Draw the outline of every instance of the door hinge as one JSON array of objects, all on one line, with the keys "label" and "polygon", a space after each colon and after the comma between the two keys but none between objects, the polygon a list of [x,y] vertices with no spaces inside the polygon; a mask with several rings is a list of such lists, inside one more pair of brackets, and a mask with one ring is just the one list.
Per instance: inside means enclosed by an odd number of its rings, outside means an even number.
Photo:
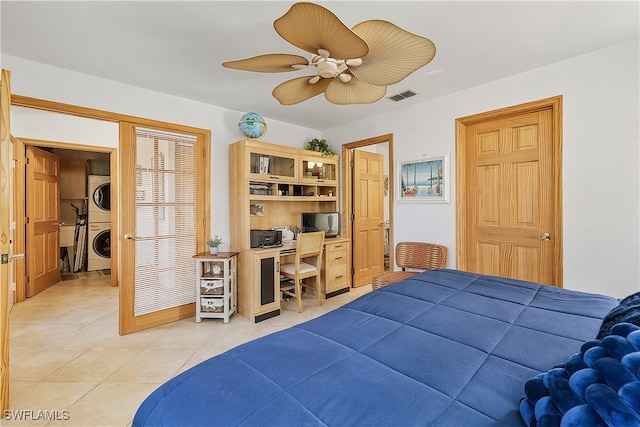
[{"label": "door hinge", "polygon": [[351,213],[350,218],[351,221],[354,221],[355,219],[355,214],[353,213]]},{"label": "door hinge", "polygon": [[29,217],[25,217],[25,224],[28,224],[29,222]]},{"label": "door hinge", "polygon": [[12,159],[11,162],[11,168],[14,169],[15,169],[18,162],[18,160],[16,159]]},{"label": "door hinge", "polygon": [[24,158],[25,161],[25,165],[29,165],[29,158],[27,157]]}]

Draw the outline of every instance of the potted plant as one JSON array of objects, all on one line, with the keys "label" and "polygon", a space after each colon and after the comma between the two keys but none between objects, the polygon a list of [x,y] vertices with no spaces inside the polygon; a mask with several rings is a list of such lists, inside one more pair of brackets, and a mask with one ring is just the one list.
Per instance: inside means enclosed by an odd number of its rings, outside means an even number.
[{"label": "potted plant", "polygon": [[224,243],[223,242],[222,240],[218,235],[214,236],[216,237],[210,238],[206,242],[210,249],[210,254],[213,255],[217,255],[219,246]]},{"label": "potted plant", "polygon": [[322,139],[314,138],[307,143],[306,148],[308,150],[320,152],[327,156],[333,155],[336,153],[332,149],[328,144],[327,139]]}]

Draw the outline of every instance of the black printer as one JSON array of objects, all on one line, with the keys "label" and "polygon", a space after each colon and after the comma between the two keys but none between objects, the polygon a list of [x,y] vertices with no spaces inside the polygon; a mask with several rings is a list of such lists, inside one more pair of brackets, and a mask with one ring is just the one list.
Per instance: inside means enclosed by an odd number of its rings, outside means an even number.
[{"label": "black printer", "polygon": [[250,230],[250,248],[266,248],[277,247],[282,246],[282,230]]}]

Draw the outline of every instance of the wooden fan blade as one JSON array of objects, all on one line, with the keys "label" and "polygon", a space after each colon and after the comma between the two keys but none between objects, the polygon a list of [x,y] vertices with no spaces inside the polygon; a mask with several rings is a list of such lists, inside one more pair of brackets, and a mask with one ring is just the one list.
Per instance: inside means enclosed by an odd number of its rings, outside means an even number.
[{"label": "wooden fan blade", "polygon": [[384,97],[386,90],[386,86],[376,86],[362,81],[352,76],[350,81],[345,83],[337,79],[332,79],[325,92],[325,97],[329,102],[340,105],[359,104],[368,104],[373,103]]},{"label": "wooden fan blade", "polygon": [[369,54],[363,58],[363,63],[359,66],[349,67],[350,72],[360,80],[374,85],[387,86],[397,83],[421,67],[427,64],[434,58],[436,50],[434,43],[428,39],[406,31],[389,22],[380,20],[370,20],[356,25],[352,30],[369,43]]},{"label": "wooden fan blade", "polygon": [[339,20],[331,11],[313,3],[296,3],[281,17],[274,22],[274,26],[279,35],[292,44],[310,53],[317,54],[320,48],[327,50],[333,58],[345,59],[352,58],[359,58],[365,56],[369,51],[367,43]]},{"label": "wooden fan blade", "polygon": [[333,79],[320,79],[317,83],[313,84],[308,83],[311,77],[310,75],[289,80],[279,85],[273,90],[272,95],[283,105],[292,105],[304,101],[325,91],[326,88]]},{"label": "wooden fan blade", "polygon": [[296,71],[296,69],[291,66],[296,65],[309,65],[309,61],[305,58],[299,55],[281,54],[265,54],[246,59],[224,62],[222,65],[227,68],[259,72],[277,72]]}]

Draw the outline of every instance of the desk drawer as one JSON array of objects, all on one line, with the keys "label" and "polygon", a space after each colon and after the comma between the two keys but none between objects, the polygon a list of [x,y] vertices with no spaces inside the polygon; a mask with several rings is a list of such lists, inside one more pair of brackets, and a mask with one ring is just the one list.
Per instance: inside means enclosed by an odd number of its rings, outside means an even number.
[{"label": "desk drawer", "polygon": [[346,263],[342,263],[342,264],[331,266],[327,268],[325,280],[326,292],[328,293],[347,287],[347,267]]},{"label": "desk drawer", "polygon": [[350,246],[348,240],[344,239],[340,241],[325,243],[325,251],[323,255],[322,270],[322,284],[323,290],[327,298],[349,291],[351,281],[350,270]]},{"label": "desk drawer", "polygon": [[332,265],[345,264],[347,263],[347,248],[345,244],[337,244],[332,247],[327,247],[326,255],[326,259],[325,261],[328,267]]}]

